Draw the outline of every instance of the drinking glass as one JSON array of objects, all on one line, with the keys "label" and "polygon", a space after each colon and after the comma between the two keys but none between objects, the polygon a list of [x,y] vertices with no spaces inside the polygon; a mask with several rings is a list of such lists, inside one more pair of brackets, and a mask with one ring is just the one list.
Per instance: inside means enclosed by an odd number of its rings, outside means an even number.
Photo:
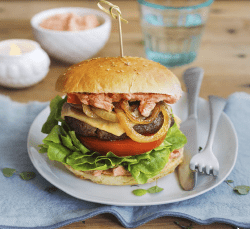
[{"label": "drinking glass", "polygon": [[172,67],[184,65],[193,62],[197,55],[205,25],[208,18],[210,7],[214,0],[138,0],[140,6],[141,24],[142,30],[144,37],[144,46],[147,58],[160,63],[168,67]]}]

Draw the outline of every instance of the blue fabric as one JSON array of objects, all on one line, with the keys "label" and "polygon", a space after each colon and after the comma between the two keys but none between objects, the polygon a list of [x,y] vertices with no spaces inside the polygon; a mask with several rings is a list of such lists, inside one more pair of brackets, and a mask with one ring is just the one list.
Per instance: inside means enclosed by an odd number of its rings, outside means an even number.
[{"label": "blue fabric", "polygon": [[[117,217],[124,227],[128,227],[132,228],[137,227],[153,219],[164,216],[173,216],[186,218],[201,224],[209,224],[215,222],[222,222],[234,225],[239,227],[250,228],[250,193],[247,195],[238,195],[224,182],[212,190],[195,198],[176,203],[155,206],[133,207],[129,207],[111,206],[83,201],[75,198],[59,190],[51,193],[45,190],[52,185],[39,175],[33,166],[27,154],[27,137],[29,128],[34,119],[40,111],[46,107],[48,103],[31,102],[27,104],[23,104],[11,101],[8,97],[0,96],[0,170],[6,167],[15,168],[18,172],[27,171],[34,171],[37,175],[35,179],[28,181],[21,180],[18,175],[6,179],[0,171],[0,228],[57,228],[74,222],[81,221],[102,213],[111,213]],[[236,165],[232,172],[228,178],[234,180],[234,185],[250,185],[250,121],[250,95],[245,93],[235,93],[229,97],[225,111],[234,124],[237,132],[239,143],[239,153]]]}]

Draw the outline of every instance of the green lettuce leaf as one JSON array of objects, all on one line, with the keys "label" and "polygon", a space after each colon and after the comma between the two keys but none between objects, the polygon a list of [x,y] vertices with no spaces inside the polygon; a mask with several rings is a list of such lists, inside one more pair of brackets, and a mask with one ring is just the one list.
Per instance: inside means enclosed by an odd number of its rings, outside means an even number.
[{"label": "green lettuce leaf", "polygon": [[166,137],[164,141],[165,146],[166,145],[170,145],[170,152],[174,151],[173,150],[182,148],[187,142],[187,140],[185,136],[178,128],[177,124],[175,122],[174,125],[169,129]]},{"label": "green lettuce leaf", "polygon": [[37,146],[40,147],[39,152],[40,153],[47,153],[48,149],[48,146],[45,144],[41,144]]},{"label": "green lettuce leaf", "polygon": [[139,184],[143,184],[147,182],[148,179],[153,177],[160,173],[160,172],[165,166],[168,161],[170,153],[171,153],[168,147],[164,149],[156,151],[154,150],[150,151],[149,155],[149,159],[143,159],[139,161],[135,164],[131,164],[128,166],[128,170]]},{"label": "green lettuce leaf", "polygon": [[62,105],[66,100],[58,96],[52,101],[50,106],[51,110],[50,116],[42,128],[49,132],[46,138],[44,139],[39,152],[42,153],[47,152],[49,159],[58,161],[68,165],[77,170],[85,171],[92,170],[106,170],[121,165],[130,172],[136,181],[140,184],[146,183],[148,179],[153,177],[158,174],[165,166],[168,161],[171,152],[176,149],[182,148],[187,141],[185,136],[178,128],[176,123],[169,129],[166,138],[160,146],[146,153],[134,156],[120,157],[110,152],[103,156],[96,152],[89,151],[77,138],[74,131],[70,131],[65,125],[58,125],[58,123],[63,121],[59,115],[58,111],[61,111]]},{"label": "green lettuce leaf", "polygon": [[50,103],[50,111],[51,111],[49,116],[47,120],[44,124],[41,131],[43,133],[48,134],[50,133],[54,126],[58,124],[58,122],[64,122],[64,121],[61,117],[61,112],[63,104],[67,101],[67,97],[64,98],[64,99],[59,96],[56,96]]}]

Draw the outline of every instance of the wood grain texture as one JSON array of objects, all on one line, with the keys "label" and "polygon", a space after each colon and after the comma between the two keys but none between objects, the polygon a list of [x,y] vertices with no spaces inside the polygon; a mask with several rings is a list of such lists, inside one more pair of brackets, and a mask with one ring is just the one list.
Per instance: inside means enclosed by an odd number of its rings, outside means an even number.
[{"label": "wood grain texture", "polygon": [[[250,17],[249,12],[250,2],[244,1],[222,1],[213,3],[211,12],[202,41],[198,57],[192,64],[181,67],[171,69],[181,80],[182,74],[187,67],[194,66],[199,66],[205,69],[205,74],[202,86],[200,96],[206,98],[210,94],[226,97],[236,91],[241,91],[250,92],[249,81],[250,64],[248,64],[250,59],[250,31]],[[15,38],[20,38],[33,39],[30,23],[30,18],[35,14],[43,10],[51,8],[67,6],[76,6],[96,8],[96,3],[92,1],[81,2],[77,1],[66,2],[62,1],[54,1],[50,2],[46,1],[16,1],[12,2],[2,2],[0,5],[0,40]],[[45,79],[35,86],[22,90],[8,89],[0,87],[0,93],[11,96],[14,100],[24,102],[32,100],[47,101],[53,98],[56,94],[54,88],[55,82],[59,74],[63,72],[68,66],[52,59],[50,71]],[[127,1],[114,1],[114,4],[118,4],[122,10],[123,17],[129,20],[129,24],[123,24],[124,51],[125,55],[145,57],[140,26],[138,6],[136,1],[131,1],[128,6]],[[96,56],[119,56],[119,45],[118,24],[113,19],[112,33],[108,43]]]},{"label": "wood grain texture", "polygon": [[[242,91],[250,93],[250,16],[249,11],[250,5],[250,1],[216,1],[212,6],[210,15],[202,41],[198,57],[193,63],[185,66],[171,69],[181,81],[184,89],[184,84],[181,78],[185,69],[192,66],[198,66],[204,68],[205,74],[201,89],[200,96],[206,99],[211,94],[219,96],[226,97],[237,91]],[[96,1],[62,1],[58,0],[48,1],[0,1],[0,40],[16,38],[34,39],[32,33],[29,21],[33,15],[43,10],[51,8],[75,6],[97,8]],[[124,51],[125,55],[145,57],[140,26],[138,6],[136,0],[127,0],[117,1],[111,1],[121,8],[123,17],[130,22],[122,25],[124,44]],[[26,89],[9,89],[0,87],[0,93],[9,96],[15,101],[26,102],[34,100],[43,101],[47,101],[53,98],[57,93],[54,89],[56,78],[69,66],[52,59],[51,65],[49,73],[44,80],[36,85]],[[79,222],[63,227],[64,229],[85,228],[99,229],[100,228],[124,228],[115,217],[109,214],[104,214],[85,220],[85,224]],[[169,217],[162,217],[140,226],[141,229],[162,228],[176,229],[181,228],[173,222],[177,221],[183,225],[188,226],[191,221]],[[119,56],[119,46],[118,27],[117,22],[113,20],[112,33],[108,43],[96,56]],[[216,223],[208,226],[193,224],[193,228],[198,229],[227,229],[232,228],[232,226]]]}]

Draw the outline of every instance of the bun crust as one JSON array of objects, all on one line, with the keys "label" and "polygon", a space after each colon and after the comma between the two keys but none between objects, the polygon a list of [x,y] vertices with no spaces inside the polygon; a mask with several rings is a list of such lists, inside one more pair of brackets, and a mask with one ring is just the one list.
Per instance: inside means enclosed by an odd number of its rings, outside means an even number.
[{"label": "bun crust", "polygon": [[181,97],[182,92],[180,83],[177,77],[168,69],[164,66],[153,61],[137,57],[108,57],[104,58],[95,58],[81,62],[72,66],[63,74],[59,77],[56,83],[56,90],[60,92],[69,93],[75,92],[77,93],[81,92],[90,93],[155,93],[164,94],[172,96],[177,100]]},{"label": "bun crust", "polygon": [[[134,185],[138,184],[135,179],[131,176],[111,176],[102,174],[98,176],[95,176],[91,174],[86,172],[73,169],[70,165],[65,165],[67,169],[71,171],[76,176],[80,178],[81,179],[86,179],[91,181],[95,183],[107,185]],[[180,154],[181,152],[181,156],[177,158],[171,159],[160,173],[154,177],[149,179],[147,183],[150,183],[171,173],[175,170],[178,165],[183,161],[183,149],[181,149]]]}]

